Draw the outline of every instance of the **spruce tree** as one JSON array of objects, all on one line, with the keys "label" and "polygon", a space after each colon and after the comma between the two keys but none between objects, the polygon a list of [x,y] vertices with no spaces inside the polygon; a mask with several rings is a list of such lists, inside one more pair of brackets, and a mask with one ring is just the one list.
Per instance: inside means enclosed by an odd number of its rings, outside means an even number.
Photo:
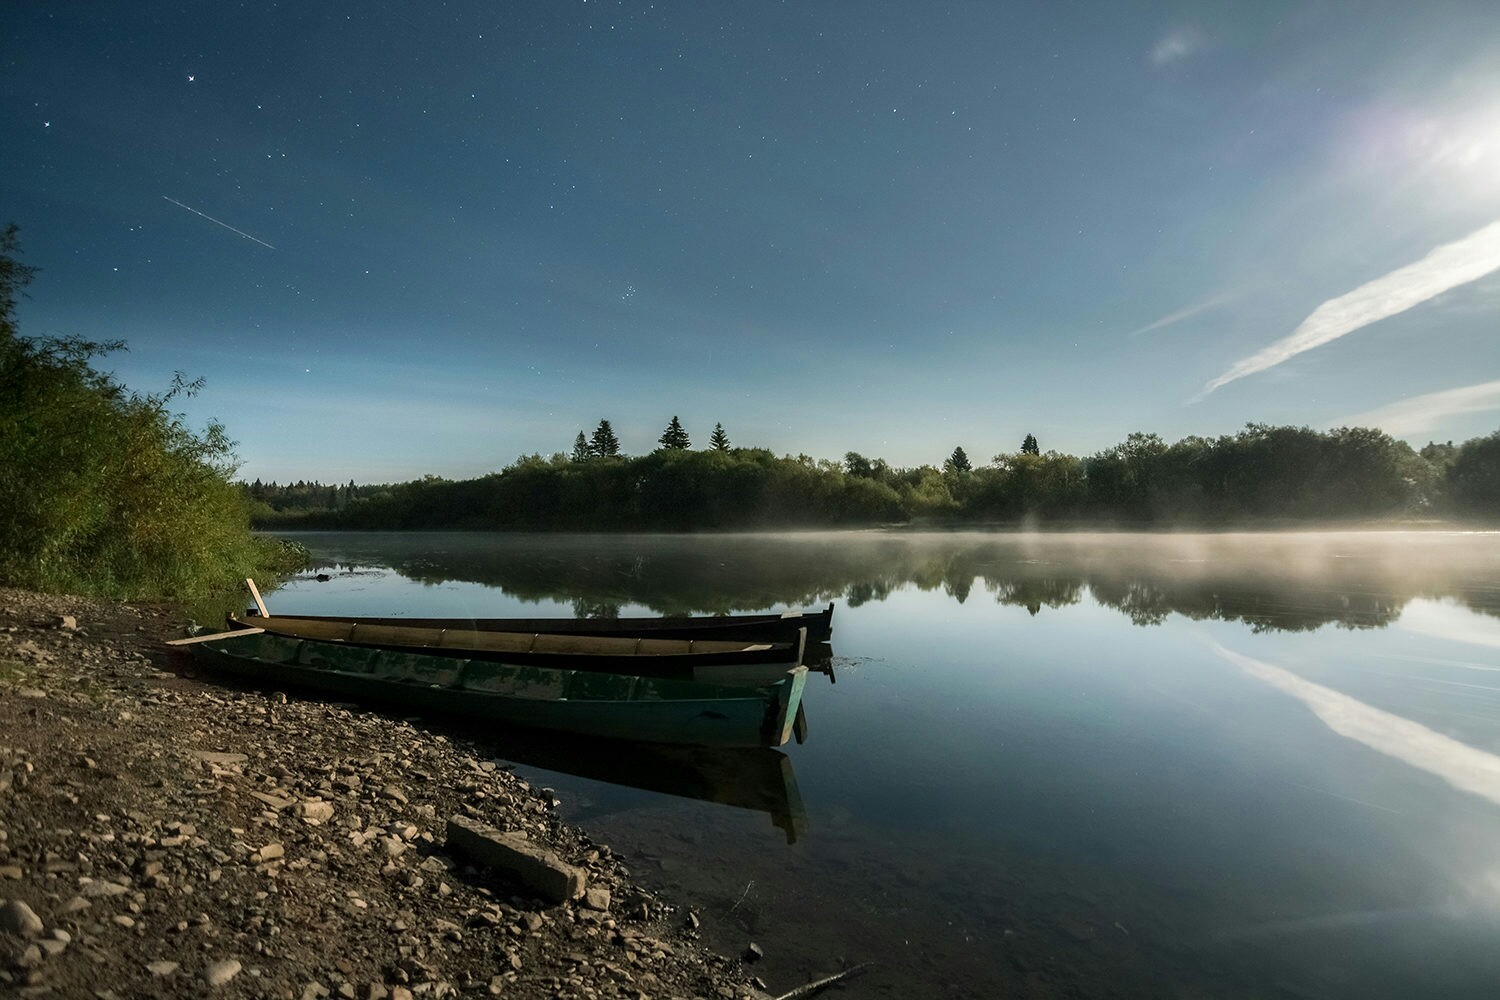
[{"label": "spruce tree", "polygon": [[661,447],[667,450],[688,450],[691,446],[689,437],[678,418],[675,414],[659,440]]},{"label": "spruce tree", "polygon": [[592,449],[584,433],[580,430],[576,436],[572,452],[570,457],[572,462],[584,462],[593,457]]},{"label": "spruce tree", "polygon": [[1021,454],[1040,455],[1039,446],[1037,440],[1033,434],[1027,433],[1021,447]]},{"label": "spruce tree", "polygon": [[972,471],[971,463],[962,447],[958,445],[945,463],[945,467],[948,471],[959,472],[968,472]]},{"label": "spruce tree", "polygon": [[620,455],[620,444],[612,429],[610,423],[607,419],[601,421],[593,433],[590,443],[591,453],[596,457],[614,457]]},{"label": "spruce tree", "polygon": [[714,431],[710,439],[711,446],[714,450],[721,451],[728,451],[730,447],[730,441],[720,422],[716,422]]}]

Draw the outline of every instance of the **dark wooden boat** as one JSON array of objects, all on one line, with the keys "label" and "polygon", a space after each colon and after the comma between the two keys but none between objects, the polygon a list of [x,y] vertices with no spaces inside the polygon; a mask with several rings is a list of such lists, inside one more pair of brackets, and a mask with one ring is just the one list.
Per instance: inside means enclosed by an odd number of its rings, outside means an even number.
[{"label": "dark wooden boat", "polygon": [[286,616],[260,616],[243,618],[229,617],[231,628],[254,628],[289,637],[404,652],[488,660],[524,665],[738,684],[762,684],[776,681],[788,670],[801,664],[806,634],[799,628],[793,642],[749,642],[742,640],[629,637],[490,631],[459,627],[415,626],[398,619],[391,625],[339,619]]},{"label": "dark wooden boat", "polygon": [[807,672],[802,666],[786,671],[776,683],[763,687],[727,687],[699,682],[509,664],[450,656],[436,656],[292,638],[254,628],[173,641],[170,645],[191,655],[202,668],[248,679],[255,683],[309,687],[349,697],[394,703],[408,710],[468,716],[506,727],[516,726],[603,738],[724,747],[779,746],[791,739]]},{"label": "dark wooden boat", "polygon": [[307,620],[345,621],[358,624],[467,629],[471,630],[610,637],[648,637],[693,640],[739,640],[763,642],[793,642],[799,629],[806,629],[808,642],[825,642],[831,639],[831,622],[834,604],[820,611],[792,611],[776,614],[643,618],[424,618],[295,616]]}]

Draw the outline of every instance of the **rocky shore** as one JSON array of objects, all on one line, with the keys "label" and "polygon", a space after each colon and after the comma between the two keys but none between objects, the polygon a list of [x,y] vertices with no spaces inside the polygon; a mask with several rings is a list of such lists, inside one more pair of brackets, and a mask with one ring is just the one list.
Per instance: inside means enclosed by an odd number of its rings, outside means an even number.
[{"label": "rocky shore", "polygon": [[[0,588],[0,994],[70,997],[204,996],[370,1000],[452,996],[748,998],[765,995],[743,962],[709,953],[697,940],[697,916],[633,883],[625,860],[558,819],[552,792],[535,788],[457,738],[396,717],[289,692],[229,686],[170,667],[162,641],[182,634],[182,621],[165,608],[104,603]],[[579,877],[582,896],[557,903],[477,862],[447,835],[453,818],[464,828],[490,827],[526,842]]]}]

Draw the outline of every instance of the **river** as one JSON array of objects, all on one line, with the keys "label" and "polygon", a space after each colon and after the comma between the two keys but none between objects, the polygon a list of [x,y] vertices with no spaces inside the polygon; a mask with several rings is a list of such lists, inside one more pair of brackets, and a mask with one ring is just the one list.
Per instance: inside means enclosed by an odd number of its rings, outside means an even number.
[{"label": "river", "polygon": [[268,595],[273,612],[466,617],[752,611],[835,604],[832,673],[808,678],[806,743],[736,759],[492,741],[492,754],[559,795],[562,812],[623,855],[636,880],[697,906],[707,941],[733,953],[755,941],[766,954],[753,970],[779,991],[853,963],[874,964],[844,995],[864,997],[1472,997],[1494,995],[1500,974],[1500,534],[1446,532],[1171,535],[852,533],[702,536],[301,533],[326,581],[308,575]]}]

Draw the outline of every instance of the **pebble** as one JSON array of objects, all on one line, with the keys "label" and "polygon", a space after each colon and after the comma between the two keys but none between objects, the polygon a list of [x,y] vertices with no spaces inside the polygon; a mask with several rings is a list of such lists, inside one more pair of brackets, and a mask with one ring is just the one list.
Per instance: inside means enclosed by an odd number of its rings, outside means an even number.
[{"label": "pebble", "polygon": [[0,930],[20,936],[32,936],[40,933],[45,928],[42,921],[24,900],[10,899],[0,906]]},{"label": "pebble", "polygon": [[209,985],[217,987],[228,982],[237,976],[242,968],[241,963],[235,959],[224,959],[209,966],[205,973],[205,978]]},{"label": "pebble", "polygon": [[598,911],[608,911],[611,903],[611,896],[608,889],[595,887],[587,890],[584,896],[584,903],[586,907]]},{"label": "pebble", "polygon": [[151,962],[146,965],[147,970],[154,976],[160,977],[169,975],[174,972],[179,968],[179,963],[174,961],[160,960]]}]

